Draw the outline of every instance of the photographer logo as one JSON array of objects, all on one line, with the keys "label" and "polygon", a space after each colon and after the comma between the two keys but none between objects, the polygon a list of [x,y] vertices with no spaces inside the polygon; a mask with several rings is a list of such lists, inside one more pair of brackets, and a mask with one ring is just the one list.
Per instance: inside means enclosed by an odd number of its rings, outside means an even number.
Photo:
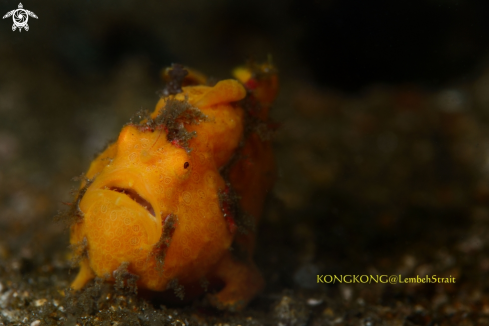
[{"label": "photographer logo", "polygon": [[29,27],[27,23],[28,22],[28,18],[29,16],[37,19],[38,17],[32,12],[28,10],[23,9],[23,7],[22,3],[19,3],[18,8],[9,12],[3,16],[3,19],[7,18],[11,16],[13,17],[13,20],[12,31],[14,31],[18,29],[20,33],[23,27],[27,32],[29,29]]}]

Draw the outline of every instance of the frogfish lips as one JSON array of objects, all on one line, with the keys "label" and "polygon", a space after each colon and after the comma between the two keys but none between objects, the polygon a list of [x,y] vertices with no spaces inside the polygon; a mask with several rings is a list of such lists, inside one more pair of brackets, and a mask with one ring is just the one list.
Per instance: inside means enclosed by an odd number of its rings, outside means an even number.
[{"label": "frogfish lips", "polygon": [[126,177],[127,182],[112,182],[112,186],[102,181],[108,178],[101,175],[102,184],[96,180],[88,189],[80,203],[80,208],[84,215],[86,235],[89,245],[89,253],[92,263],[100,267],[97,272],[100,276],[109,274],[124,262],[128,262],[136,269],[144,268],[149,253],[161,235],[162,226],[159,209],[151,203],[148,197],[138,184],[132,184],[134,179]]}]

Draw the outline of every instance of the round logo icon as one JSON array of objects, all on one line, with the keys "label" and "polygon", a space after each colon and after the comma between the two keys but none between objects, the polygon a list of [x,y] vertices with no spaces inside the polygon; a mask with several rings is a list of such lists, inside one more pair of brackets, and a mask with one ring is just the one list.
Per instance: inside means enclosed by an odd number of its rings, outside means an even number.
[{"label": "round logo icon", "polygon": [[32,12],[28,10],[23,9],[23,7],[22,3],[19,3],[18,8],[9,12],[3,16],[3,19],[7,18],[11,16],[13,17],[13,20],[12,31],[14,31],[18,29],[20,33],[23,27],[27,32],[29,29],[29,27],[27,23],[28,21],[29,16],[37,19],[39,17]]}]

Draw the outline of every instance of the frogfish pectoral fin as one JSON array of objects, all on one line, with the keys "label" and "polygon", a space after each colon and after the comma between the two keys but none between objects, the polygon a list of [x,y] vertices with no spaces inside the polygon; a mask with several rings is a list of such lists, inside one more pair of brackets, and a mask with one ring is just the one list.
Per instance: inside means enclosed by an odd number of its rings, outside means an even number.
[{"label": "frogfish pectoral fin", "polygon": [[71,284],[71,288],[77,291],[83,288],[86,284],[87,283],[94,278],[95,278],[95,274],[89,265],[88,261],[85,258],[80,264],[80,269],[78,274],[75,279]]},{"label": "frogfish pectoral fin", "polygon": [[263,288],[265,283],[261,274],[255,265],[251,260],[247,261],[241,261],[234,257],[229,252],[221,261],[217,268],[216,275],[225,283],[225,287],[221,291],[216,294],[208,295],[211,304],[222,310],[237,311],[241,311],[256,294]]}]

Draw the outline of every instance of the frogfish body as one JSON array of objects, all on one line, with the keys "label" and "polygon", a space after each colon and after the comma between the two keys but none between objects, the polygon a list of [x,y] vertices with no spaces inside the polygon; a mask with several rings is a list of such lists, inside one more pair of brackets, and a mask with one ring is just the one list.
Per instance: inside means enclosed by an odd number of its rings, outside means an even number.
[{"label": "frogfish body", "polygon": [[71,244],[80,262],[80,270],[72,285],[73,290],[79,290],[96,277],[112,282],[133,283],[137,288],[158,291],[171,290],[193,296],[199,295],[219,284],[214,293],[208,295],[210,303],[220,309],[241,310],[265,284],[252,259],[256,226],[262,211],[266,195],[272,187],[275,175],[270,137],[272,125],[268,119],[268,111],[276,95],[278,84],[276,73],[271,64],[254,65],[234,70],[235,79],[222,80],[213,86],[206,86],[205,76],[176,65],[166,73],[169,83],[153,113],[143,116],[140,122],[131,122],[123,127],[117,140],[113,143],[92,162],[74,205],[76,218],[71,227]]}]

